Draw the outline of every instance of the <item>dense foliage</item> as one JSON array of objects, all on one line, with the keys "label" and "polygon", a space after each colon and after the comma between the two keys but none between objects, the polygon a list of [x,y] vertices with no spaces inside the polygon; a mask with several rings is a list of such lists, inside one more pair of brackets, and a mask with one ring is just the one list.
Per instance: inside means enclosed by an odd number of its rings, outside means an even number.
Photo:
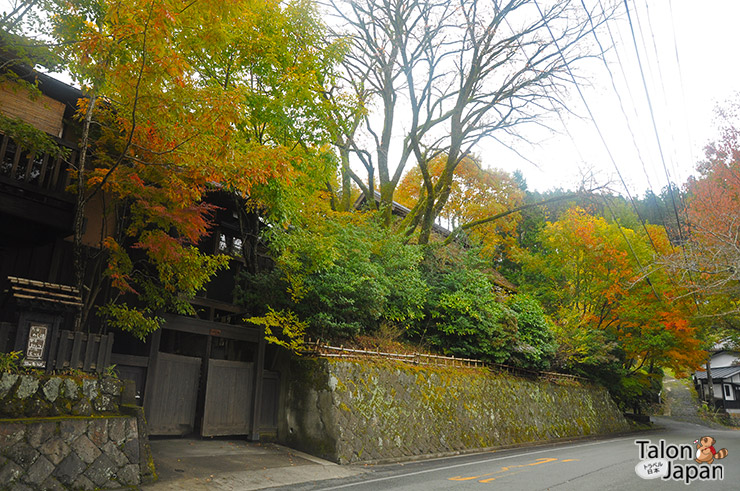
[{"label": "dense foliage", "polygon": [[[79,159],[74,163],[73,183],[77,195],[74,240],[76,283],[85,298],[81,324],[97,303],[106,322],[143,338],[162,323],[157,311],[192,314],[191,300],[226,263],[226,257],[212,255],[197,246],[208,235],[215,208],[205,203],[206,194],[218,188],[246,198],[251,210],[260,210],[277,223],[292,219],[304,199],[332,175],[334,162],[325,149],[330,133],[329,103],[323,95],[332,83],[333,69],[341,53],[340,47],[325,42],[322,25],[311,2],[248,1],[183,3],[176,0],[134,0],[124,3],[106,0],[50,1],[29,4],[12,24],[39,43],[49,41],[70,76],[82,89],[86,98],[79,100],[78,117],[81,128]],[[101,232],[92,255],[83,243],[85,210],[93,202],[102,209]]]},{"label": "dense foliage", "polygon": [[[319,219],[305,223],[299,227],[270,232],[270,242],[276,262],[275,270],[244,276],[238,292],[241,302],[255,314],[249,321],[264,326],[279,313],[284,316],[293,315],[305,322],[308,335],[315,338],[338,340],[377,333],[385,327],[400,332],[402,338],[430,347],[439,352],[460,357],[469,357],[533,368],[546,368],[554,353],[554,339],[549,322],[540,306],[533,298],[519,295],[508,297],[502,294],[486,261],[481,261],[478,250],[465,251],[458,248],[427,247],[405,243],[403,235],[382,226],[379,215],[334,213],[325,211]],[[289,326],[280,339],[287,340],[294,334]]]},{"label": "dense foliage", "polygon": [[[78,1],[46,0],[0,18],[1,26],[47,41],[87,97],[79,102],[80,156],[73,173],[77,202],[75,263],[87,313],[97,302],[106,322],[143,338],[161,325],[160,312],[195,313],[189,302],[228,260],[199,246],[210,233],[216,207],[206,199],[215,190],[234,199],[240,219],[249,214],[258,224],[241,243],[251,251],[235,294],[251,323],[264,327],[267,340],[296,351],[306,335],[335,341],[386,331],[445,354],[538,369],[557,369],[588,376],[606,385],[624,406],[635,406],[657,392],[664,367],[681,374],[700,365],[707,321],[697,321],[698,305],[719,313],[726,323],[737,323],[739,156],[738,131],[728,125],[719,142],[709,147],[698,178],[688,183],[685,211],[677,185],[633,203],[609,194],[584,198],[565,191],[529,192],[521,176],[490,170],[472,156],[478,141],[511,132],[522,122],[542,122],[542,101],[557,102],[550,87],[583,54],[581,41],[589,32],[590,16],[569,17],[571,0],[559,0],[541,17],[513,28],[506,16],[532,6],[528,0],[499,3],[389,2],[327,2],[326,7],[343,20],[341,32],[328,32],[311,1],[245,0],[185,3],[176,0]],[[84,209],[94,200],[103,209],[96,255],[84,257],[81,243]],[[0,117],[0,128],[39,149],[54,146],[18,122]],[[359,186],[371,211],[351,210],[351,180]],[[255,258],[258,245],[267,245],[274,267],[258,269]],[[460,233],[435,238],[435,221],[441,217]],[[392,217],[394,199],[409,207],[405,217]],[[352,171],[350,156],[366,168],[366,181]],[[408,101],[410,115],[400,109],[399,98]]]}]

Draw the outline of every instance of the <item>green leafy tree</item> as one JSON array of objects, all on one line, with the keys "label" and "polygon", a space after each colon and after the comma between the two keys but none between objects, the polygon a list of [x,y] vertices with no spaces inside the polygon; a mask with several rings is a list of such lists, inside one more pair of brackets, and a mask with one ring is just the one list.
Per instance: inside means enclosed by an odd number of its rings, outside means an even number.
[{"label": "green leafy tree", "polygon": [[269,241],[274,252],[276,271],[258,276],[283,285],[288,294],[284,296],[268,293],[269,298],[259,294],[251,284],[242,285],[243,299],[260,299],[252,303],[269,305],[275,309],[286,308],[293,310],[300,318],[308,323],[307,332],[314,337],[329,339],[347,338],[376,331],[384,323],[405,327],[421,316],[426,289],[418,266],[422,258],[420,248],[405,244],[402,236],[382,227],[372,215],[336,213],[322,209],[319,214],[293,228],[271,231]]},{"label": "green leafy tree", "polygon": [[474,252],[465,252],[439,247],[427,251],[423,267],[425,280],[429,289],[424,307],[424,317],[410,330],[409,335],[416,340],[448,355],[481,359],[494,362],[502,362],[507,360],[516,342],[516,315],[501,299],[493,282],[481,268],[482,264]]},{"label": "green leafy tree", "polygon": [[557,346],[551,324],[542,307],[536,299],[528,295],[518,294],[507,298],[507,306],[514,312],[517,326],[517,341],[511,355],[510,362],[515,365],[535,369],[548,369],[556,352]]}]

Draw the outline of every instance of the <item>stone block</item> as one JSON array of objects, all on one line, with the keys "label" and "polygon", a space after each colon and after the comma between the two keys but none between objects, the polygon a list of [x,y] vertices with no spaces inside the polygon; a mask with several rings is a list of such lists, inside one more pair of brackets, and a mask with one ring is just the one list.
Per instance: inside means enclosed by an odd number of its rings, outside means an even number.
[{"label": "stone block", "polygon": [[121,381],[110,377],[102,380],[100,384],[101,391],[105,394],[109,396],[116,397],[121,394],[121,389],[122,385]]},{"label": "stone block", "polygon": [[10,373],[3,373],[0,377],[0,399],[4,398],[11,390],[13,386],[19,378],[19,375]]},{"label": "stone block", "polygon": [[35,461],[39,455],[39,453],[35,448],[24,442],[18,442],[4,452],[5,456],[20,466],[24,469],[28,469]]},{"label": "stone block", "polygon": [[16,464],[12,461],[8,460],[5,464],[0,470],[0,483],[6,484],[10,484],[18,481],[23,473],[23,468]]},{"label": "stone block", "polygon": [[82,391],[84,396],[91,401],[97,398],[99,393],[99,389],[97,380],[85,379],[82,383]]},{"label": "stone block", "polygon": [[27,425],[26,436],[28,443],[35,448],[37,448],[47,441],[54,435],[56,428],[56,424],[48,422],[41,422]]},{"label": "stone block", "polygon": [[141,480],[139,472],[139,466],[134,464],[130,464],[120,469],[117,474],[118,483],[125,486],[135,486],[140,484]]},{"label": "stone block", "polygon": [[80,399],[72,408],[72,414],[79,416],[89,416],[93,414],[93,409],[90,403],[85,399]]},{"label": "stone block", "polygon": [[49,478],[55,467],[48,459],[43,456],[39,456],[32,466],[28,470],[24,479],[28,483],[34,485],[39,485]]},{"label": "stone block", "polygon": [[81,435],[72,443],[71,447],[77,454],[84,463],[91,464],[100,456],[101,452],[95,444],[85,435]]},{"label": "stone block", "polygon": [[92,481],[96,486],[101,487],[104,485],[116,475],[118,468],[114,462],[105,454],[101,454],[87,470],[85,473],[86,477]]},{"label": "stone block", "polygon": [[127,418],[126,430],[126,439],[133,439],[139,437],[138,430],[137,422],[136,418]]},{"label": "stone block", "polygon": [[62,382],[62,379],[58,377],[53,377],[46,382],[43,386],[43,391],[44,395],[48,401],[53,403],[60,395],[60,390]]},{"label": "stone block", "polygon": [[48,491],[66,491],[66,488],[53,477],[49,477],[41,484],[41,489]]},{"label": "stone block", "polygon": [[87,435],[90,439],[96,446],[101,447],[108,441],[108,432],[107,428],[108,418],[101,418],[99,419],[93,419],[89,421],[88,426]]},{"label": "stone block", "polygon": [[123,451],[124,455],[127,457],[129,462],[134,463],[139,463],[140,452],[139,439],[133,439],[128,441],[124,444]]},{"label": "stone block", "polygon": [[70,452],[68,456],[59,464],[53,472],[53,476],[63,484],[68,486],[76,482],[78,478],[85,470],[87,466],[74,452]]},{"label": "stone block", "polygon": [[80,475],[75,481],[72,486],[74,489],[79,490],[92,491],[96,489],[96,487],[94,483],[84,475]]},{"label": "stone block", "polygon": [[108,425],[108,433],[109,439],[117,445],[121,445],[127,437],[126,432],[127,418],[110,418]]},{"label": "stone block", "polygon": [[0,425],[0,451],[2,451],[25,438],[26,428],[24,425],[16,423],[4,423]]},{"label": "stone block", "polygon": [[120,398],[120,404],[136,405],[136,385],[134,381],[129,379],[121,381],[123,382]]},{"label": "stone block", "polygon": [[85,434],[87,430],[88,422],[84,420],[67,419],[60,422],[60,435],[66,444],[70,444],[76,440],[80,435]]},{"label": "stone block", "polygon": [[42,454],[46,456],[54,465],[58,465],[67,457],[71,450],[69,446],[59,437],[53,437],[44,444],[40,448]]},{"label": "stone block", "polygon": [[101,412],[110,412],[116,410],[116,406],[113,400],[109,395],[101,394],[94,400],[92,405],[96,411]]},{"label": "stone block", "polygon": [[15,482],[8,487],[9,491],[35,491],[33,488],[21,482]]},{"label": "stone block", "polygon": [[80,398],[80,387],[78,383],[74,380],[70,378],[66,378],[62,384],[63,386],[63,394],[65,397],[74,401]]},{"label": "stone block", "polygon": [[52,404],[45,400],[43,398],[39,392],[29,399],[26,405],[25,415],[29,417],[44,417],[52,415],[54,412]]},{"label": "stone block", "polygon": [[113,441],[108,441],[101,449],[103,453],[107,455],[111,460],[115,462],[118,467],[121,467],[129,464],[129,461],[127,457],[116,445]]},{"label": "stone block", "polygon": [[39,380],[35,377],[31,375],[21,375],[15,393],[15,397],[22,400],[30,397],[35,394],[39,387]]}]

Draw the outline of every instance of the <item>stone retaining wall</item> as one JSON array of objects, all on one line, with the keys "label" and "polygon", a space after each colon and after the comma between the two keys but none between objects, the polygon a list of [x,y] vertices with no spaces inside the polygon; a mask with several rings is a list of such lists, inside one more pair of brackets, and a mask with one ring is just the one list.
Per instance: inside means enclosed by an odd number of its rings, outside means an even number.
[{"label": "stone retaining wall", "polygon": [[0,439],[0,490],[39,490],[116,488],[136,486],[155,477],[146,425],[142,408],[121,404],[124,382],[113,378],[97,379],[29,373],[23,374],[1,373],[0,378],[0,418]]},{"label": "stone retaining wall", "polygon": [[625,431],[630,428],[604,388],[572,381],[559,382],[525,379],[502,373],[491,373],[486,370],[438,367],[422,367],[387,361],[342,361],[304,358],[292,360],[286,397],[286,411],[278,432],[282,442],[315,455],[341,463],[382,460],[426,454],[442,454],[471,449]]},{"label": "stone retaining wall", "polygon": [[80,489],[113,488],[138,485],[141,481],[141,465],[142,449],[136,417],[128,416],[92,418],[58,418],[0,421],[0,489]]},{"label": "stone retaining wall", "polygon": [[63,376],[3,373],[0,377],[0,417],[15,418],[70,415],[77,416],[88,416],[98,414],[118,412],[123,385],[122,381],[114,378],[92,379]]}]

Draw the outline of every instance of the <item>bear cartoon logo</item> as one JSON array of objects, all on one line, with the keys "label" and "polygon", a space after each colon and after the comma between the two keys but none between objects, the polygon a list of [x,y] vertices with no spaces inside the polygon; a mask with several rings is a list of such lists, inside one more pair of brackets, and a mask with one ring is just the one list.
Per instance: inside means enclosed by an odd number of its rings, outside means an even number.
[{"label": "bear cartoon logo", "polygon": [[728,455],[728,451],[724,448],[718,451],[713,447],[716,441],[713,437],[705,436],[698,440],[694,441],[697,449],[695,461],[700,464],[712,464],[715,460],[724,458]]}]

